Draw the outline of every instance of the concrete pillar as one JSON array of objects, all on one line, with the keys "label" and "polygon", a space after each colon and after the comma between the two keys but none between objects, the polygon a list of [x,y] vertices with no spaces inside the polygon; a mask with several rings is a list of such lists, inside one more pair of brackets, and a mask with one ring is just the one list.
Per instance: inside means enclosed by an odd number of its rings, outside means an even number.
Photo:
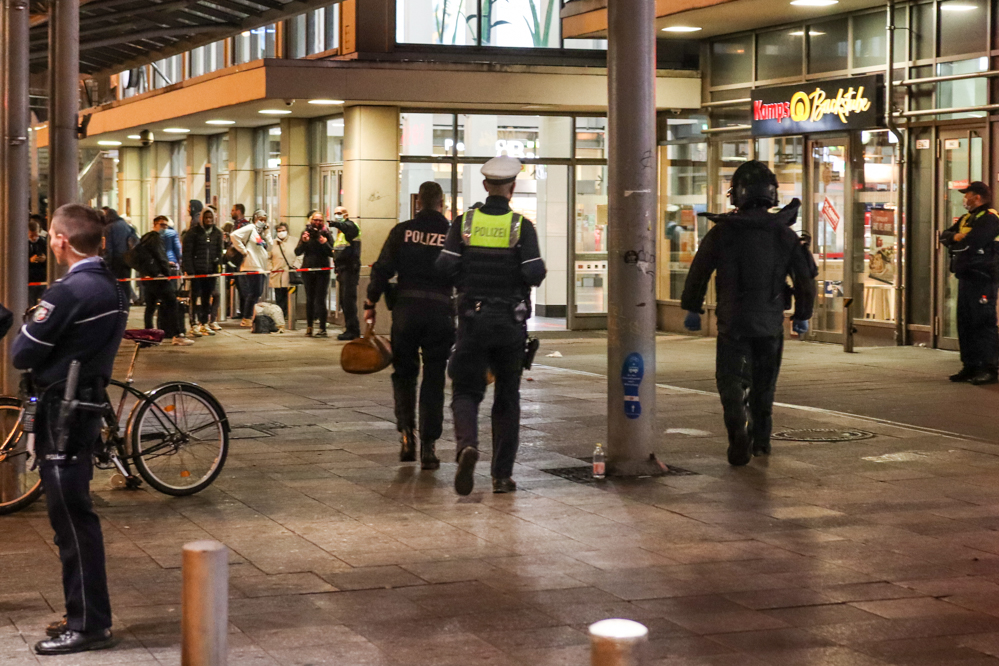
[{"label": "concrete pillar", "polygon": [[362,234],[362,265],[366,266],[374,263],[390,230],[398,221],[399,155],[399,110],[395,107],[352,106],[345,110],[344,173],[344,204],[350,216],[360,226]]},{"label": "concrete pillar", "polygon": [[656,51],[655,0],[615,0],[608,5],[609,46],[608,53],[608,136],[609,228],[608,270],[609,278],[608,335],[608,432],[607,471],[609,475],[626,476],[662,474],[665,468],[656,460],[653,448],[659,434],[656,423],[656,302],[655,295],[656,201],[657,176],[655,98],[655,55]]},{"label": "concrete pillar", "polygon": [[230,200],[232,204],[242,203],[246,206],[247,217],[251,216],[256,207],[255,200],[254,141],[254,130],[250,128],[236,128],[229,130],[228,157],[229,184],[231,195]]},{"label": "concrete pillar", "polygon": [[147,219],[143,225],[137,223],[136,227],[140,235],[150,230],[152,219],[161,214],[170,215],[172,210],[172,200],[173,192],[171,174],[172,143],[166,142],[156,142],[148,150],[149,205]]},{"label": "concrete pillar", "polygon": [[[53,0],[49,5],[49,165],[50,172],[49,187],[49,207],[50,215],[61,205],[77,202],[79,162],[77,143],[79,98],[79,0]],[[52,267],[56,262],[49,262]]]},{"label": "concrete pillar", "polygon": [[[185,139],[187,143],[186,148],[187,167],[186,171],[187,189],[190,199],[200,200],[206,206],[212,203],[206,199],[206,183],[205,170],[209,163],[208,136],[190,136]],[[185,211],[185,218],[177,222],[177,229],[187,229],[191,220]]]},{"label": "concrete pillar", "polygon": [[144,201],[144,173],[143,165],[146,160],[144,152],[149,149],[130,147],[119,148],[118,179],[118,201],[115,208],[122,217],[129,217],[137,227],[143,217]]},{"label": "concrete pillar", "polygon": [[282,119],[281,124],[281,157],[279,191],[279,219],[271,222],[273,226],[279,221],[288,224],[290,228],[301,229],[305,227],[305,219],[309,212],[311,176],[310,171],[308,143],[308,119]]}]

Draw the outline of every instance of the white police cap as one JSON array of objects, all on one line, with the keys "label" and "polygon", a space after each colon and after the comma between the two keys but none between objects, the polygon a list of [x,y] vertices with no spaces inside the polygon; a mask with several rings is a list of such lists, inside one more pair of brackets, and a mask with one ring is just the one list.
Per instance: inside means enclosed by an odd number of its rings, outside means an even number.
[{"label": "white police cap", "polygon": [[496,157],[490,160],[482,166],[481,171],[484,178],[491,183],[499,185],[513,182],[522,169],[522,163],[518,159],[504,155]]}]

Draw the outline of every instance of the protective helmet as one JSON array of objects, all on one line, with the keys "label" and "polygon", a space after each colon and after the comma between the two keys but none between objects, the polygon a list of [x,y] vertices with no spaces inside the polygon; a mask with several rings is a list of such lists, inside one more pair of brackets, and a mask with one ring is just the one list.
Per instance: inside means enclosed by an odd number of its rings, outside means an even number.
[{"label": "protective helmet", "polygon": [[755,160],[746,162],[737,168],[731,179],[730,200],[731,204],[737,208],[770,208],[776,206],[778,201],[777,191],[778,183],[776,176],[765,164]]}]

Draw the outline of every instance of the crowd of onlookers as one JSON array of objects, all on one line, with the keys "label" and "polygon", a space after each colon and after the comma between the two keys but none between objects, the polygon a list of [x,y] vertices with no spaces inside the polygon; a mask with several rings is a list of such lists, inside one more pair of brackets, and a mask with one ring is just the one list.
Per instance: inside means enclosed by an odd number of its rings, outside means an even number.
[{"label": "crowd of onlookers", "polygon": [[[132,303],[145,305],[145,328],[160,328],[174,346],[191,346],[196,338],[215,335],[220,329],[220,282],[230,294],[235,288],[234,313],[243,328],[253,328],[255,315],[263,312],[281,332],[289,315],[289,300],[298,286],[305,287],[307,337],[327,337],[327,300],[334,270],[339,291],[338,300],[344,312],[345,330],[338,339],[349,340],[360,336],[357,314],[357,291],[360,269],[360,230],[340,206],[328,221],[320,211],[311,211],[301,236],[292,235],[287,223],[280,222],[272,228],[265,210],[258,210],[248,219],[243,203],[232,206],[230,220],[221,225],[216,208],[191,199],[187,229],[179,230],[168,216],[155,216],[151,231],[140,237],[132,223],[107,206],[101,209],[107,221],[102,257],[118,279],[159,278],[129,282]],[[41,299],[47,280],[47,246],[44,217],[32,214],[29,224],[29,299],[32,306]],[[273,303],[263,302],[269,288],[273,289]],[[219,273],[248,273],[219,279]]]}]

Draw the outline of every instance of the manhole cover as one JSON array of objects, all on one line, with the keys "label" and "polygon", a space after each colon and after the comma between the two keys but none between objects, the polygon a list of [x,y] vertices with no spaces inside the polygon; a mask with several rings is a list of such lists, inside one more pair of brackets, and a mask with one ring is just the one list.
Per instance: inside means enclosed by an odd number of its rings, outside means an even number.
[{"label": "manhole cover", "polygon": [[867,431],[859,430],[824,429],[790,429],[777,432],[772,435],[772,439],[787,441],[812,442],[843,442],[865,440],[875,437],[875,434]]}]

